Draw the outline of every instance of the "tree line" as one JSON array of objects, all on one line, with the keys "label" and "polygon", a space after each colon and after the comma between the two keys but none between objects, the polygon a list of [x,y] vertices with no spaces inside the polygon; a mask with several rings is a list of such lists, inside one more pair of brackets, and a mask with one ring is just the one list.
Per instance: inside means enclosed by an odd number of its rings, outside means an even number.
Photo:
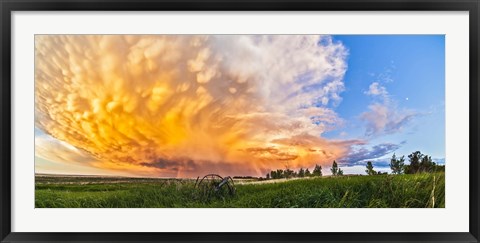
[{"label": "tree line", "polygon": [[[278,179],[287,178],[285,179],[292,178],[317,177],[319,177],[323,176],[322,170],[322,166],[316,164],[312,172],[307,168],[306,169],[302,168],[301,167],[298,171],[294,171],[288,168],[284,169],[286,170],[278,169],[276,170],[266,174],[266,179]],[[340,167],[339,169],[337,162],[333,160],[332,166],[330,170],[331,171],[333,176],[339,176],[343,175],[343,171]]]},{"label": "tree line", "polygon": [[[445,165],[439,165],[432,161],[431,156],[423,154],[419,151],[415,151],[408,155],[409,164],[405,164],[405,156],[397,157],[395,153],[393,155],[390,161],[391,174],[406,174],[429,173],[445,171]],[[308,167],[307,169],[301,168],[297,171],[292,170],[288,168],[284,170],[281,169],[273,170],[266,174],[266,179],[298,178],[311,177],[319,177],[323,176],[322,170],[322,166],[316,164],[311,172]],[[389,174],[386,172],[382,172],[374,170],[374,166],[372,161],[368,161],[366,165],[366,171],[367,175],[380,175]],[[343,171],[334,160],[330,170],[333,176],[343,176]]]},{"label": "tree line", "polygon": [[[405,164],[405,156],[401,156],[400,158],[397,158],[395,152],[390,161],[390,167],[393,174],[406,174],[427,173],[431,173],[436,172],[445,171],[445,165],[438,165],[432,161],[431,156],[423,154],[419,151],[415,151],[408,155],[409,164]],[[373,170],[375,169],[371,161],[368,161],[367,163],[365,172],[369,175],[387,174]]]}]

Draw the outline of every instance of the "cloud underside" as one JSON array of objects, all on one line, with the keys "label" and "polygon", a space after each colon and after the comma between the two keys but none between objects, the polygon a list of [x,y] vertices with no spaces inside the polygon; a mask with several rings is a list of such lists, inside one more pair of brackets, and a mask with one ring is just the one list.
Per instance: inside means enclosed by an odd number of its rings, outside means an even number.
[{"label": "cloud underside", "polygon": [[328,36],[254,35],[250,36],[194,35],[155,35],[151,36],[129,35],[37,35],[35,39],[35,102],[36,127],[55,139],[72,146],[72,151],[80,154],[80,160],[65,155],[69,150],[62,151],[55,155],[55,143],[36,143],[36,149],[41,156],[67,163],[74,161],[109,170],[127,170],[144,174],[176,176],[195,176],[200,173],[259,174],[268,169],[282,167],[288,162],[291,166],[310,166],[316,163],[331,163],[332,159],[345,157],[351,146],[365,142],[355,140],[343,141],[329,141],[321,137],[323,132],[343,122],[330,107],[340,101],[340,93],[343,89],[343,78],[347,68],[346,63],[347,49],[340,43],[335,42]]},{"label": "cloud underside", "polygon": [[370,148],[361,147],[357,148],[358,149],[353,148],[348,155],[344,157],[339,159],[340,164],[344,166],[365,166],[368,161],[374,161],[374,166],[384,167],[388,167],[390,160],[383,158],[387,155],[391,155],[404,144],[406,143],[405,141],[399,144],[389,143],[383,143],[375,145]]}]

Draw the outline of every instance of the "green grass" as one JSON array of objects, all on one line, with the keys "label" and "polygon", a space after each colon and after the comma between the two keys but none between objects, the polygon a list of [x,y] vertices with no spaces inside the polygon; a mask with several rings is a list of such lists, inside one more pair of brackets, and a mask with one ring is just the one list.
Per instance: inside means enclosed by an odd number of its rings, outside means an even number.
[{"label": "green grass", "polygon": [[445,176],[443,172],[434,174],[393,175],[328,177],[293,180],[284,182],[265,184],[250,184],[236,185],[236,194],[232,196],[218,196],[214,198],[202,198],[199,192],[194,188],[195,180],[175,181],[166,182],[161,179],[129,179],[89,178],[72,178],[36,177],[35,204],[37,208],[187,208],[278,208],[406,208],[445,207]]}]

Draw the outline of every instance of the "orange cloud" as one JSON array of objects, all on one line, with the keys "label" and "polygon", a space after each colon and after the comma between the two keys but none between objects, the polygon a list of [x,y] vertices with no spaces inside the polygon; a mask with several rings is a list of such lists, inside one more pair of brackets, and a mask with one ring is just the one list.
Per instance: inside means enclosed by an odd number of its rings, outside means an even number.
[{"label": "orange cloud", "polygon": [[[285,160],[295,166],[309,166],[320,161],[344,156],[352,142],[330,141],[320,138],[323,132],[336,126],[343,121],[326,105],[340,101],[339,93],[343,90],[343,77],[345,73],[347,51],[341,43],[333,42],[330,36],[254,35],[37,35],[35,39],[35,102],[36,127],[59,140],[89,154],[95,161],[90,165],[112,171],[127,171],[134,174],[169,176],[196,176],[203,173],[214,172],[227,174],[262,175],[266,170],[282,167]],[[37,144],[36,149],[55,153],[52,147]]]}]

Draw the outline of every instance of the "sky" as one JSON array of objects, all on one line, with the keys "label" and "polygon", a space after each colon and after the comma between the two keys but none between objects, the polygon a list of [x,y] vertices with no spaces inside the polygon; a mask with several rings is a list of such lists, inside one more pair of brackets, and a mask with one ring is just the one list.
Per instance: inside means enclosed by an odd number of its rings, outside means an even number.
[{"label": "sky", "polygon": [[376,170],[389,172],[388,164],[392,155],[403,156],[419,150],[441,165],[445,163],[445,42],[444,35],[139,35],[36,35],[35,41],[35,173],[164,177],[195,177],[207,174],[264,176],[269,170],[311,168],[318,164],[322,166],[327,176],[334,159],[346,174],[364,174],[367,161],[372,161]]}]

